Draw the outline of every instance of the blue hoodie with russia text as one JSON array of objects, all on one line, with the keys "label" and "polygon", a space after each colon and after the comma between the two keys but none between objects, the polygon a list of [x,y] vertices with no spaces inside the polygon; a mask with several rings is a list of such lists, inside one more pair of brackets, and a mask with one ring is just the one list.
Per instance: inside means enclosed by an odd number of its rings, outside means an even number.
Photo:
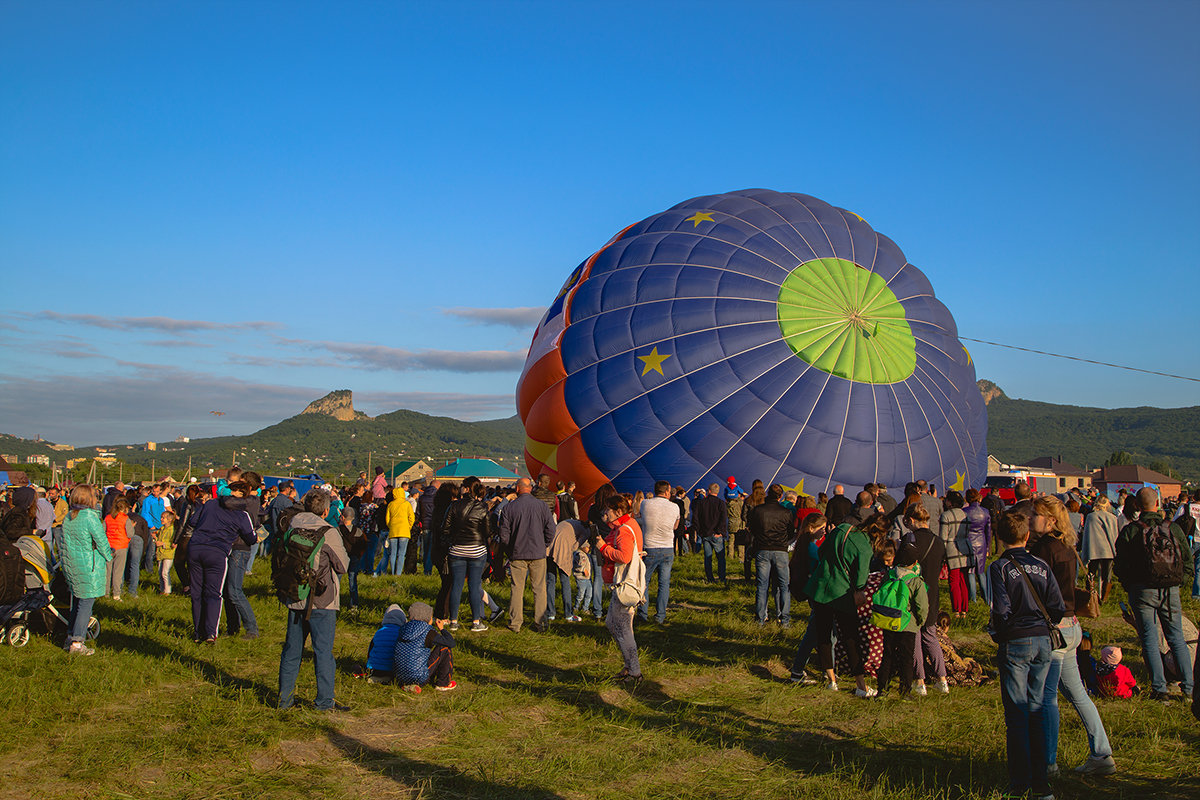
[{"label": "blue hoodie with russia text", "polygon": [[[1052,624],[1057,625],[1064,615],[1065,609],[1059,585],[1046,563],[1022,548],[1010,548],[989,566],[989,584],[992,590],[992,612],[988,630],[995,642],[1004,642],[1025,638],[1050,635],[1049,628],[1036,600],[1029,592],[1030,583],[1040,597]],[[1028,577],[1028,582],[1021,576],[1021,570],[1014,562],[1020,563]]]}]

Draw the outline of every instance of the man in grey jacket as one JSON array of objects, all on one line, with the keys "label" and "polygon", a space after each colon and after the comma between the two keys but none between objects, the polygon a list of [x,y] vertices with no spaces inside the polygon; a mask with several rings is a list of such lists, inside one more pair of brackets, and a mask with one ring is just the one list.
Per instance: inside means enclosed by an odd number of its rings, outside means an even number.
[{"label": "man in grey jacket", "polygon": [[518,632],[523,624],[523,607],[526,578],[532,581],[534,596],[534,621],[531,627],[537,632],[545,631],[547,610],[546,557],[555,532],[555,521],[547,505],[532,495],[532,482],[526,477],[517,481],[517,497],[506,505],[501,512],[499,529],[500,541],[510,559],[510,572],[512,580],[512,591],[509,610],[509,629]]},{"label": "man in grey jacket", "polygon": [[[324,539],[316,564],[316,581],[312,588],[311,607],[306,615],[307,601],[289,603],[285,643],[282,650],[279,673],[279,709],[287,709],[293,706],[295,688],[306,638],[312,637],[317,691],[314,708],[325,711],[349,711],[348,707],[336,703],[334,699],[336,664],[332,651],[337,613],[340,608],[340,585],[338,576],[346,573],[349,561],[339,530],[327,524],[324,518],[329,512],[330,497],[323,489],[312,489],[303,498],[304,511],[297,514],[291,521],[291,530],[324,531]],[[276,547],[285,546],[281,538]]]}]

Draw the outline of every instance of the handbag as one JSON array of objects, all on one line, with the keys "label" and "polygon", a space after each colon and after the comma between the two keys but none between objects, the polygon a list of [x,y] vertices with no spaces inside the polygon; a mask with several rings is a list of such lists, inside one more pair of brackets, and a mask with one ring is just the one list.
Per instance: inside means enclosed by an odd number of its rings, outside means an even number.
[{"label": "handbag", "polygon": [[1035,601],[1042,616],[1048,627],[1053,651],[1067,648],[1065,637],[1060,629],[1050,619],[1040,595],[1030,580],[1023,565],[1010,555],[1008,560],[1017,567]]},{"label": "handbag", "polygon": [[1074,587],[1074,599],[1075,613],[1076,617],[1095,618],[1100,617],[1100,600],[1094,577],[1085,567],[1077,551],[1076,556],[1085,577],[1086,588],[1080,590],[1079,586]]},{"label": "handbag", "polygon": [[646,586],[644,562],[640,553],[636,549],[636,539],[635,542],[635,550],[629,564],[625,565],[619,578],[613,584],[613,596],[622,606],[638,606],[643,600]]}]

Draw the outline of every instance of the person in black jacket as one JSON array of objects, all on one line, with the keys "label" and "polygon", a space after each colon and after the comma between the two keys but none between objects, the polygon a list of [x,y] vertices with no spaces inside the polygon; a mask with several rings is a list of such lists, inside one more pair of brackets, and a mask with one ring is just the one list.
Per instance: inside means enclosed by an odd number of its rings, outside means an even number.
[{"label": "person in black jacket", "polygon": [[768,618],[768,591],[773,575],[776,582],[775,600],[778,620],[783,627],[789,627],[791,598],[789,584],[790,574],[787,549],[795,537],[792,512],[780,504],[784,489],[780,484],[774,483],[768,488],[766,501],[751,510],[747,519],[751,547],[754,553],[757,579],[757,617],[760,625],[765,625]]},{"label": "person in black jacket", "polygon": [[1046,751],[1044,693],[1051,660],[1050,626],[1058,624],[1065,612],[1061,590],[1048,565],[1025,549],[1029,531],[1029,519],[1019,511],[1006,511],[998,521],[997,534],[1006,551],[988,567],[992,598],[989,631],[998,645],[997,661],[1000,671],[1002,701],[1005,713],[1010,794],[1020,796],[1030,793],[1032,797],[1053,798],[1048,784]]},{"label": "person in black jacket", "polygon": [[704,497],[697,498],[692,504],[693,523],[697,533],[703,544],[706,582],[713,583],[712,560],[714,553],[717,559],[718,578],[722,583],[726,583],[726,559],[725,552],[728,536],[728,516],[726,502],[720,498],[721,486],[717,482],[709,486]]},{"label": "person in black jacket", "polygon": [[479,632],[489,630],[482,620],[484,602],[483,597],[482,578],[487,562],[490,507],[485,500],[487,489],[476,477],[472,476],[464,480],[460,499],[451,504],[442,522],[441,539],[447,543],[450,574],[449,618],[452,628],[456,627],[464,580],[466,581],[472,614],[472,631]]}]

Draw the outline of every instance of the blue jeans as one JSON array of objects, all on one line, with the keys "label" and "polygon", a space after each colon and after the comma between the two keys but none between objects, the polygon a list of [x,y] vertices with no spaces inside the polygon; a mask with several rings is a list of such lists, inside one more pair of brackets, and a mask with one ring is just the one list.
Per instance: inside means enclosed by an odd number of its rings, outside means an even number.
[{"label": "blue jeans", "polygon": [[589,553],[592,563],[592,610],[594,615],[598,618],[602,616],[603,593],[604,587],[602,573],[602,562],[601,558],[597,552],[593,551]]},{"label": "blue jeans", "polygon": [[[644,561],[646,574],[647,596],[651,577],[657,573],[658,579],[658,585],[656,595],[656,612],[655,619],[659,624],[664,623],[669,602],[671,573],[674,559],[674,548],[647,548]],[[638,606],[638,616],[643,620],[648,620],[648,604],[644,602]]]},{"label": "blue jeans", "polygon": [[450,620],[458,620],[464,578],[467,583],[467,588],[473,622],[483,619],[483,606],[482,575],[486,567],[487,555],[474,558],[448,556],[451,578]]},{"label": "blue jeans", "polygon": [[575,608],[576,612],[582,611],[587,612],[592,602],[593,591],[592,580],[589,578],[585,579],[577,579],[577,583],[578,595],[576,599]]},{"label": "blue jeans", "polygon": [[73,596],[71,606],[70,630],[67,640],[67,645],[77,642],[82,642],[86,641],[88,624],[96,598],[81,598]]},{"label": "blue jeans", "polygon": [[1005,716],[1009,781],[1009,790],[1017,794],[1031,790],[1043,794],[1048,788],[1047,770],[1044,699],[1051,658],[1051,647],[1049,635],[1012,640],[999,644],[997,661],[1000,668],[1001,693]]},{"label": "blue jeans", "polygon": [[129,596],[137,598],[142,565],[142,557],[145,545],[140,536],[135,535],[130,537],[126,565],[126,570]]},{"label": "blue jeans", "polygon": [[246,573],[251,574],[254,562],[261,549],[265,553],[266,542],[265,539],[266,535],[266,531],[264,527],[260,526],[256,529],[256,535],[261,540],[250,546],[249,557],[246,567]]},{"label": "blue jeans", "polygon": [[358,581],[358,567],[361,559],[352,559],[346,576],[351,607],[357,607],[359,604]]},{"label": "blue jeans", "polygon": [[244,592],[243,585],[250,554],[249,550],[231,550],[228,559],[228,566],[223,593],[226,607],[227,631],[230,636],[236,635],[243,627],[248,634],[257,635],[259,632],[256,617]]},{"label": "blue jeans", "polygon": [[790,614],[791,596],[789,588],[790,571],[787,551],[760,551],[754,555],[757,575],[757,617],[760,622],[766,622],[768,615],[768,596],[771,578],[773,572],[776,580],[775,601],[778,618],[781,624],[790,624]]},{"label": "blue jeans", "polygon": [[421,548],[423,556],[423,562],[424,574],[427,576],[431,575],[433,570],[433,558],[431,546],[432,540],[432,531],[423,531],[421,534]]},{"label": "blue jeans", "polygon": [[1182,673],[1181,689],[1185,694],[1192,695],[1193,666],[1182,631],[1179,587],[1153,588],[1130,586],[1127,590],[1133,615],[1137,620],[1143,658],[1151,675],[1152,691],[1166,692],[1167,687],[1158,640],[1157,623],[1161,624],[1163,633]]},{"label": "blue jeans", "polygon": [[706,581],[713,581],[712,558],[715,552],[718,566],[718,580],[725,582],[725,538],[704,537],[702,541],[703,545]]},{"label": "blue jeans", "polygon": [[1082,630],[1077,619],[1071,617],[1072,624],[1059,626],[1067,644],[1065,649],[1052,651],[1050,667],[1047,674],[1044,698],[1046,757],[1049,764],[1056,764],[1060,722],[1058,703],[1058,691],[1062,692],[1075,708],[1087,733],[1090,753],[1092,757],[1112,756],[1112,750],[1102,721],[1094,703],[1084,688],[1076,657],[1076,650],[1082,640]]},{"label": "blue jeans", "polygon": [[281,655],[279,674],[279,709],[285,709],[293,706],[295,688],[306,639],[311,635],[317,692],[314,706],[318,709],[330,709],[334,704],[335,673],[336,665],[332,650],[335,630],[337,611],[330,609],[312,609],[309,621],[304,621],[304,611],[288,610],[286,636]]},{"label": "blue jeans", "polygon": [[573,600],[570,574],[561,570],[552,559],[548,559],[546,574],[548,609],[549,617],[555,617],[557,592],[557,586],[561,584],[563,601],[564,617],[570,617],[573,613]]},{"label": "blue jeans", "polygon": [[386,554],[383,560],[380,564],[380,568],[377,574],[386,571],[392,575],[400,575],[403,568],[406,552],[410,542],[410,538],[388,538]]},{"label": "blue jeans", "polygon": [[[1194,575],[1192,587],[1192,597],[1195,599],[1200,599],[1200,535],[1193,545]],[[61,532],[61,527],[54,530]]]},{"label": "blue jeans", "polygon": [[969,601],[974,603],[977,599],[981,599],[990,606],[991,598],[988,583],[988,576],[986,572],[982,574],[975,570],[972,570],[967,573],[967,582],[969,594]]},{"label": "blue jeans", "polygon": [[150,529],[150,538],[145,544],[144,548],[143,569],[151,571],[152,575],[155,571],[157,541],[157,537],[160,529]]}]

